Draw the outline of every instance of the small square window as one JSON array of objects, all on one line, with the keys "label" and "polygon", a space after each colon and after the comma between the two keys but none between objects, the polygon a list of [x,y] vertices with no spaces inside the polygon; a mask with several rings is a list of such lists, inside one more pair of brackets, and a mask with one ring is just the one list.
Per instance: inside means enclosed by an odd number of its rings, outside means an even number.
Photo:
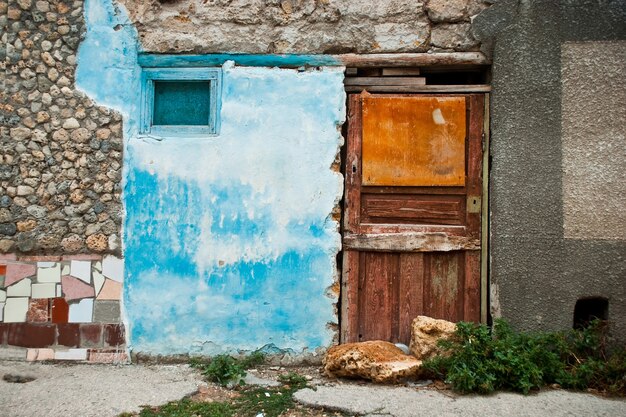
[{"label": "small square window", "polygon": [[167,136],[202,135],[214,135],[218,133],[218,122],[220,90],[220,70],[213,68],[144,68],[142,74],[142,101],[140,133]]}]

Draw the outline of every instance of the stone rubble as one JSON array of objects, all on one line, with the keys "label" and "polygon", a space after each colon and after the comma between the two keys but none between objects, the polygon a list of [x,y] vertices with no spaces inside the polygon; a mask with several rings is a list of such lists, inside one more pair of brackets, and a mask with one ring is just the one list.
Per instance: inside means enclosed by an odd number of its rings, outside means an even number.
[{"label": "stone rubble", "polygon": [[448,321],[435,319],[425,316],[419,316],[412,321],[412,335],[409,349],[411,354],[406,354],[402,349],[403,345],[398,346],[386,341],[370,341],[344,344],[331,347],[327,352],[323,362],[324,371],[327,376],[334,377],[361,378],[381,383],[392,383],[406,379],[420,377],[421,363],[441,352],[437,344],[438,340],[450,338],[456,329],[456,324]]},{"label": "stone rubble", "polygon": [[406,354],[392,343],[384,341],[368,341],[357,343],[350,343],[334,346],[329,349],[323,361],[324,370],[327,376],[336,377],[362,378],[381,383],[392,383],[400,380],[417,376],[422,362],[414,357]]},{"label": "stone rubble", "polygon": [[410,349],[411,354],[420,360],[427,360],[440,353],[441,351],[437,343],[441,339],[449,339],[453,334],[456,329],[456,324],[445,320],[440,320],[425,316],[417,316],[412,323]]},{"label": "stone rubble", "polygon": [[145,51],[157,53],[220,53],[226,51],[257,54],[276,53],[314,54],[465,51],[476,51],[480,47],[468,28],[472,18],[491,4],[495,0],[396,0],[378,1],[356,0],[315,0],[247,1],[244,8],[238,2],[181,0],[176,2],[158,0],[138,1],[121,0],[137,28]]}]

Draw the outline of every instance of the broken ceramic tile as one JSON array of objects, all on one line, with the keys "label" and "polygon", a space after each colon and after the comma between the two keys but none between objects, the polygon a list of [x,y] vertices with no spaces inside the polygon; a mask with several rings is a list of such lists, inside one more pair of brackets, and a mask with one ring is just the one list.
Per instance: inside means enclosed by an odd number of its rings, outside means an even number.
[{"label": "broken ceramic tile", "polygon": [[60,284],[56,284],[55,296],[58,297],[62,297],[62,285]]},{"label": "broken ceramic tile", "polygon": [[85,283],[79,279],[75,278],[71,276],[62,276],[62,289],[66,300],[68,301],[95,296],[93,287]]},{"label": "broken ceramic tile", "polygon": [[77,323],[92,322],[93,313],[94,299],[92,298],[86,298],[81,300],[77,303],[73,303],[69,305],[69,317],[68,322],[73,323]]},{"label": "broken ceramic tile", "polygon": [[87,349],[70,349],[66,351],[56,351],[54,359],[57,360],[86,360],[88,351]]},{"label": "broken ceramic tile", "polygon": [[69,263],[65,262],[62,263],[61,275],[69,275],[70,273],[70,267]]},{"label": "broken ceramic tile", "polygon": [[3,319],[5,323],[17,323],[26,321],[26,315],[28,310],[29,304],[29,298],[25,297],[20,297],[18,298],[7,298],[4,308],[4,315]]},{"label": "broken ceramic tile", "polygon": [[91,282],[91,261],[83,261],[71,260],[70,275],[83,281],[88,284],[92,283]]},{"label": "broken ceramic tile", "polygon": [[122,283],[108,279],[107,278],[102,288],[97,297],[97,300],[121,300]]},{"label": "broken ceramic tile", "polygon": [[37,267],[40,268],[50,268],[55,267],[56,263],[54,262],[37,262]]},{"label": "broken ceramic tile", "polygon": [[0,322],[2,322],[3,321],[4,313],[5,302],[0,302]]},{"label": "broken ceramic tile", "polygon": [[93,266],[96,271],[102,272],[102,262],[100,261],[96,261]]},{"label": "broken ceramic tile", "polygon": [[119,282],[123,282],[124,266],[123,259],[118,258],[113,256],[104,256],[102,263],[102,274],[106,277],[114,280]]},{"label": "broken ceramic tile", "polygon": [[47,348],[42,348],[38,349],[38,352],[36,360],[39,361],[54,360],[55,355],[55,351],[53,349]]},{"label": "broken ceramic tile", "polygon": [[32,293],[31,298],[54,298],[56,295],[56,288],[58,284],[54,283],[37,283],[32,285]]},{"label": "broken ceramic tile", "polygon": [[13,263],[6,266],[6,272],[4,285],[7,287],[27,277],[34,276],[37,272],[37,268],[33,265],[27,264],[23,264]]},{"label": "broken ceramic tile", "polygon": [[121,319],[120,305],[119,301],[99,301],[101,300],[95,302],[94,309],[93,321],[99,323],[119,323]]},{"label": "broken ceramic tile", "polygon": [[4,290],[0,290],[0,302],[4,302],[6,299],[6,291]]},{"label": "broken ceramic tile", "polygon": [[55,283],[60,282],[61,273],[60,264],[58,263],[50,263],[54,265],[51,267],[39,267],[37,270],[37,281],[41,283]]},{"label": "broken ceramic tile", "polygon": [[7,297],[30,297],[31,293],[31,281],[29,278],[25,278],[12,285],[7,288]]},{"label": "broken ceramic tile", "polygon": [[51,303],[51,319],[52,323],[57,323],[55,324],[63,323],[67,323],[69,316],[69,306],[65,299],[61,298],[54,298]]},{"label": "broken ceramic tile", "polygon": [[93,273],[94,286],[95,294],[98,295],[103,286],[106,279],[101,273],[94,270]]},{"label": "broken ceramic tile", "polygon": [[47,322],[49,318],[49,300],[45,298],[33,299],[31,298],[29,302],[29,307],[26,318],[27,322]]}]

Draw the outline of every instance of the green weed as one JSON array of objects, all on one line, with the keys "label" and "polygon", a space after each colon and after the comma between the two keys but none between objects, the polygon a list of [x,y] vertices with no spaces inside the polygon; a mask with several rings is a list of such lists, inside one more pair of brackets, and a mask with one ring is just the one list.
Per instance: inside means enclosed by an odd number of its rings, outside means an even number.
[{"label": "green weed", "polygon": [[219,355],[214,357],[209,361],[199,358],[192,358],[189,363],[192,367],[200,369],[202,373],[208,381],[217,383],[223,386],[231,384],[240,385],[244,383],[244,379],[246,375],[246,370],[254,366],[261,364],[265,361],[265,356],[262,352],[256,351],[251,354],[240,359],[227,355]]},{"label": "green weed", "polygon": [[[144,407],[138,415],[140,417],[216,417],[255,416],[261,413],[266,417],[278,417],[296,405],[293,399],[294,392],[307,386],[305,378],[295,373],[291,372],[278,378],[282,385],[277,387],[244,387],[240,389],[241,395],[230,402],[198,402],[187,399],[173,401],[158,407]],[[131,414],[125,413],[119,417],[131,417]]]},{"label": "green weed", "polygon": [[465,392],[489,393],[498,390],[509,390],[527,393],[549,384],[558,384],[562,387],[581,390],[590,388],[616,395],[626,395],[626,347],[610,351],[607,347],[607,325],[597,319],[584,329],[553,333],[527,333],[515,332],[504,320],[497,320],[491,330],[487,326],[461,322],[457,324],[457,329],[453,340],[439,342],[445,353],[422,364],[433,376],[446,380],[456,391]]}]

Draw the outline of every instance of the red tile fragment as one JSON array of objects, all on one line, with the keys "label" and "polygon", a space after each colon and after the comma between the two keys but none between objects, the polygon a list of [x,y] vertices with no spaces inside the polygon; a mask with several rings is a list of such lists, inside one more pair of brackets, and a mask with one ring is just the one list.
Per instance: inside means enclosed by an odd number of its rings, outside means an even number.
[{"label": "red tile fragment", "polygon": [[81,338],[80,347],[102,347],[102,336],[103,330],[101,324],[91,323],[85,324],[80,324],[80,336]]},{"label": "red tile fragment", "polygon": [[7,344],[17,346],[35,348],[43,348],[51,346],[55,344],[56,326],[49,323],[9,323]]},{"label": "red tile fragment", "polygon": [[51,319],[52,323],[67,323],[69,316],[69,306],[65,299],[61,298],[54,298],[51,302]]},{"label": "red tile fragment", "polygon": [[6,345],[4,344],[7,343],[8,337],[8,330],[10,325],[6,323],[0,323],[0,346]]},{"label": "red tile fragment", "polygon": [[29,308],[27,312],[26,321],[29,322],[49,322],[49,299],[30,299],[29,304]]},{"label": "red tile fragment", "polygon": [[27,277],[34,276],[36,273],[36,265],[27,264],[11,263],[7,265],[6,264],[5,281],[4,285],[7,287]]},{"label": "red tile fragment", "polygon": [[64,324],[57,324],[57,331],[58,334],[57,339],[57,344],[69,347],[78,347],[80,343],[79,325],[76,323],[66,323]]},{"label": "red tile fragment", "polygon": [[125,339],[124,324],[104,324],[104,347],[116,347],[121,346],[125,344]]},{"label": "red tile fragment", "polygon": [[5,275],[6,273],[6,265],[0,265],[0,275]]}]

